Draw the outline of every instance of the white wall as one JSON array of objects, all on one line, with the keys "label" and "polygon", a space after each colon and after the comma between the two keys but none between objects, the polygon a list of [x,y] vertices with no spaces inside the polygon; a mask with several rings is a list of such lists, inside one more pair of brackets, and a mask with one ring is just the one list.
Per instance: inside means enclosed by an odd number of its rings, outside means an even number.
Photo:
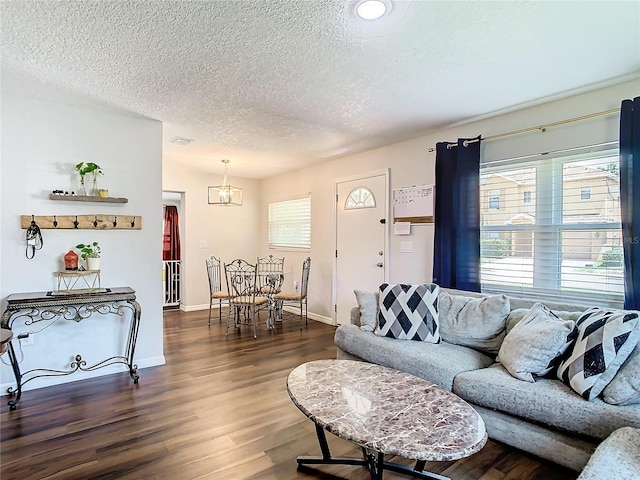
[{"label": "white wall", "polygon": [[[455,141],[459,137],[487,136],[558,121],[620,107],[622,99],[637,96],[640,91],[640,83],[637,79],[609,87],[447,129],[409,141],[362,153],[324,162],[304,169],[264,180],[261,185],[260,236],[264,250],[267,244],[267,204],[294,195],[309,191],[312,196],[312,264],[309,295],[309,310],[315,314],[326,317],[332,317],[333,252],[335,248],[333,208],[335,203],[334,183],[337,178],[386,168],[390,169],[391,189],[414,184],[433,184],[435,180],[435,152],[427,151],[440,141]],[[484,142],[482,148],[483,158],[498,159],[614,140],[618,137],[619,115],[612,115],[547,129],[545,133],[530,133]],[[389,281],[408,283],[430,281],[432,273],[433,225],[414,225],[409,237],[392,235],[387,260],[389,267]],[[400,253],[400,241],[413,240],[414,253]],[[287,261],[298,266],[306,254],[287,254]]]},{"label": "white wall", "polygon": [[259,210],[258,206],[259,196],[258,181],[233,177],[233,163],[229,167],[230,179],[233,185],[243,187],[243,206],[229,206],[225,207],[208,204],[208,186],[221,184],[222,176],[209,174],[174,162],[165,162],[163,169],[163,191],[184,192],[182,208],[185,226],[181,234],[181,244],[184,255],[182,268],[183,282],[183,293],[181,308],[187,311],[195,310],[209,307],[209,291],[205,260],[213,255],[227,263],[236,258],[243,258],[249,261],[255,260],[259,254]]},{"label": "white wall", "polygon": [[[159,122],[143,118],[19,97],[3,91],[1,117],[1,172],[0,295],[3,311],[6,304],[5,298],[11,293],[46,291],[56,288],[55,272],[64,268],[62,256],[77,244],[98,241],[102,247],[101,282],[103,287],[131,286],[135,291],[143,313],[134,361],[141,367],[164,364],[163,339],[161,261],[162,215],[161,186],[162,126]],[[80,353],[90,365],[115,354],[123,355],[128,323],[111,315],[95,315],[81,322],[60,321],[34,336],[34,344],[21,347],[15,342],[23,371],[33,368],[67,369],[73,356]],[[25,258],[25,231],[20,228],[20,215],[78,214],[142,215],[143,228],[135,231],[43,230],[44,246],[31,261]],[[89,203],[50,201],[47,195],[54,189],[75,190],[77,186],[74,165],[82,161],[98,163],[105,172],[98,184],[109,189],[110,196],[128,197],[128,204]],[[100,375],[125,368],[101,368],[92,374],[78,373],[69,376],[35,380],[27,385],[27,389]],[[0,370],[0,388],[3,393],[14,380],[10,369],[3,363]],[[36,324],[28,328],[16,319],[14,333],[24,330],[38,330],[46,325]]]}]

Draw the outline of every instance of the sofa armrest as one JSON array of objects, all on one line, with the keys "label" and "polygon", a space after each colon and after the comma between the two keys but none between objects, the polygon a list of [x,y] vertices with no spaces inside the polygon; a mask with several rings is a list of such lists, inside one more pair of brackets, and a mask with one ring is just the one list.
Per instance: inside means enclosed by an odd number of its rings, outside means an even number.
[{"label": "sofa armrest", "polygon": [[599,480],[603,479],[614,480],[636,480],[640,471],[640,430],[632,427],[624,427],[615,431],[598,446],[577,480]]}]

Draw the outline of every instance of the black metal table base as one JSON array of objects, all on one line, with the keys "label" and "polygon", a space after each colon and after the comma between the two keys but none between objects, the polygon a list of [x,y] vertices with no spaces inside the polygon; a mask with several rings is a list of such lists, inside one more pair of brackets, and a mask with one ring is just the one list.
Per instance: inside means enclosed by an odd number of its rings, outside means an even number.
[{"label": "black metal table base", "polygon": [[413,468],[408,466],[390,462],[384,461],[384,454],[379,452],[375,453],[368,452],[365,448],[362,448],[363,458],[355,458],[331,457],[331,456],[324,429],[315,424],[316,432],[322,455],[321,457],[303,456],[297,457],[298,467],[310,465],[345,465],[364,466],[368,468],[371,476],[371,480],[382,480],[384,470],[387,470],[424,480],[450,480],[449,478],[433,473],[424,471],[426,462],[422,460],[417,461]]}]

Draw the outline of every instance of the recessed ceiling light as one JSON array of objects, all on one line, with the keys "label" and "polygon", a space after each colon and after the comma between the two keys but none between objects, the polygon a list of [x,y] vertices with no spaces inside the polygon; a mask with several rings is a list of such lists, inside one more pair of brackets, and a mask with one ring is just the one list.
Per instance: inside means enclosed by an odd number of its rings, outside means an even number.
[{"label": "recessed ceiling light", "polygon": [[379,0],[363,0],[357,3],[355,10],[358,16],[366,20],[374,20],[379,18],[383,16],[387,11],[389,6],[387,1]]}]

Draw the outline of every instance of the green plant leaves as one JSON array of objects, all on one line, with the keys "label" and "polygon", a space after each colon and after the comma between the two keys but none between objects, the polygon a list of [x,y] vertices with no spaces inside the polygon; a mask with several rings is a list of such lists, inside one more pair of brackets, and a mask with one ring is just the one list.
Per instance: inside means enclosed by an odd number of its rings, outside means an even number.
[{"label": "green plant leaves", "polygon": [[100,258],[101,249],[97,241],[91,244],[86,244],[80,243],[74,248],[80,249],[81,257],[84,261],[88,258]]},{"label": "green plant leaves", "polygon": [[89,173],[95,172],[95,174],[103,174],[101,167],[97,164],[92,162],[84,163],[86,162],[81,162],[75,165],[76,171],[82,176],[83,176]]}]

